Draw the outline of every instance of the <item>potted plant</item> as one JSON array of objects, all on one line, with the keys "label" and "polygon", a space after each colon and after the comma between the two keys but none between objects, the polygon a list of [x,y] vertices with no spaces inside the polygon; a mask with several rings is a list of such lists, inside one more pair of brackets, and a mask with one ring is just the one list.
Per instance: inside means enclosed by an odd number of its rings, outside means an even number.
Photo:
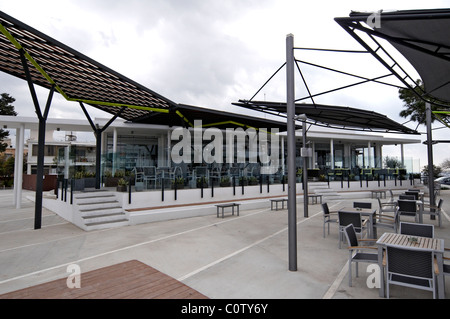
[{"label": "potted plant", "polygon": [[243,176],[244,177],[240,177],[239,180],[239,185],[242,186],[246,186],[248,185],[248,181],[247,177]]},{"label": "potted plant", "polygon": [[256,185],[260,182],[258,180],[255,176],[251,176],[249,179],[248,184],[251,185]]},{"label": "potted plant", "polygon": [[73,185],[74,191],[80,191],[84,190],[85,186],[85,182],[84,177],[85,176],[83,171],[76,171],[73,177]]},{"label": "potted plant", "polygon": [[85,172],[84,176],[85,186],[87,188],[94,188],[95,186],[96,179],[95,178],[95,172]]},{"label": "potted plant", "polygon": [[207,188],[208,186],[208,179],[206,177],[202,176],[202,177],[197,178],[196,183],[198,188],[202,188],[200,187]]},{"label": "potted plant", "polygon": [[231,185],[230,178],[229,176],[223,176],[225,177],[221,177],[220,184],[221,187],[229,187]]},{"label": "potted plant", "polygon": [[120,178],[118,181],[116,190],[120,192],[125,192],[127,191],[127,187],[128,183],[124,178]]},{"label": "potted plant", "polygon": [[184,183],[185,181],[183,177],[179,177],[175,178],[172,182],[172,189],[174,189],[176,184],[176,188],[179,189],[184,189]]}]

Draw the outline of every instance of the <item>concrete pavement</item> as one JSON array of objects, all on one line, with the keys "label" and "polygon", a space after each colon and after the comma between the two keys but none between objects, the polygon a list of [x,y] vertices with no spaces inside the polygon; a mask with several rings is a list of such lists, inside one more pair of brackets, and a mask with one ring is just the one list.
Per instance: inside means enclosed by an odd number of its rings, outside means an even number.
[{"label": "concrete pavement", "polygon": [[[69,276],[67,265],[78,264],[83,272],[134,259],[141,261],[179,280],[212,299],[320,299],[324,298],[345,299],[378,299],[378,290],[367,287],[367,265],[360,265],[360,278],[353,278],[353,287],[348,287],[347,267],[348,251],[344,248],[339,250],[337,224],[324,239],[322,235],[323,219],[321,205],[309,205],[309,218],[303,217],[303,204],[297,206],[298,271],[288,271],[287,210],[271,211],[269,201],[266,209],[240,210],[240,217],[227,215],[224,219],[216,217],[216,211],[212,210],[211,215],[143,224],[118,228],[86,232],[69,223],[52,212],[43,209],[42,229],[33,231],[34,215],[34,203],[26,198],[32,192],[24,191],[21,209],[14,209],[12,191],[0,190],[0,294]],[[414,289],[403,289],[394,286],[391,291],[393,298],[432,298],[431,293]],[[444,213],[442,228],[435,227],[436,237],[444,239],[450,248],[450,222],[448,214]],[[347,198],[328,202],[331,209],[351,205],[354,200]],[[441,196],[444,200],[444,211],[450,213],[450,191],[441,191]],[[447,278],[446,291],[450,290],[450,282]],[[379,203],[372,199],[366,199],[373,202],[375,208]],[[427,214],[423,221],[431,222]]]}]

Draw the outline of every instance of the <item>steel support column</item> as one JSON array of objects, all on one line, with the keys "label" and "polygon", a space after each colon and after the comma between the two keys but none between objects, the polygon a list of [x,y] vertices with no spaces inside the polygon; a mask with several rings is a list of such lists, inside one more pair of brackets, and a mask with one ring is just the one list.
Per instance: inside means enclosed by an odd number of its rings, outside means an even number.
[{"label": "steel support column", "polygon": [[296,151],[296,146],[295,125],[294,121],[295,113],[295,83],[294,70],[295,66],[294,55],[293,34],[288,34],[286,38],[286,52],[287,100],[287,132],[288,172],[288,225],[289,257],[289,271],[297,271],[297,224],[296,201],[296,167],[295,163]]},{"label": "steel support column", "polygon": [[[431,107],[430,103],[426,102],[426,115],[427,137],[427,141],[428,163],[428,182],[430,201],[430,205],[435,205],[434,185],[433,168],[433,154],[432,131],[432,124],[431,126],[432,118],[432,114]],[[435,215],[431,215],[431,219],[435,219]]]},{"label": "steel support column", "polygon": [[35,208],[35,214],[34,229],[40,229],[42,221],[42,206],[43,190],[44,168],[45,142],[45,138],[46,122],[55,89],[55,85],[53,84],[50,90],[44,112],[42,114],[37,96],[28,66],[24,51],[21,48],[19,51],[23,68],[26,75],[28,85],[39,121],[38,140],[38,151],[37,164],[36,185]]},{"label": "steel support column", "polygon": [[117,117],[119,117],[126,107],[123,107],[101,128],[97,125],[94,124],[92,120],[82,102],[79,103],[84,113],[94,132],[96,140],[96,172],[95,176],[96,180],[95,185],[96,190],[101,188],[101,154],[102,138],[102,134],[112,123]]}]

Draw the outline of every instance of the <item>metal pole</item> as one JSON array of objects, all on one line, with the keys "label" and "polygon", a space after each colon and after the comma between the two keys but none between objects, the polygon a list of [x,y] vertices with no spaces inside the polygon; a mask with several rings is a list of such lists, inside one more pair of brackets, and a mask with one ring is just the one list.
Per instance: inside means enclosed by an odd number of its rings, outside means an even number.
[{"label": "metal pole", "polygon": [[295,158],[296,154],[295,131],[294,119],[295,115],[295,81],[294,72],[295,64],[293,50],[293,34],[288,34],[286,38],[286,51],[287,101],[287,130],[288,174],[288,227],[289,259],[289,271],[297,271],[297,236],[296,195],[296,173]]},{"label": "metal pole", "polygon": [[[430,103],[426,103],[426,113],[427,135],[427,140],[428,162],[428,182],[430,201],[430,205],[435,205],[434,187],[433,168],[433,154],[432,135],[431,118],[432,116],[431,107]],[[435,216],[431,215],[431,219],[435,219]]]},{"label": "metal pole", "polygon": [[[308,217],[308,176],[307,171],[308,167],[307,162],[309,158],[307,154],[303,154],[303,174],[304,194],[304,217]],[[302,130],[303,148],[305,153],[306,153],[307,149],[306,148],[306,122],[305,119],[302,123]]]}]

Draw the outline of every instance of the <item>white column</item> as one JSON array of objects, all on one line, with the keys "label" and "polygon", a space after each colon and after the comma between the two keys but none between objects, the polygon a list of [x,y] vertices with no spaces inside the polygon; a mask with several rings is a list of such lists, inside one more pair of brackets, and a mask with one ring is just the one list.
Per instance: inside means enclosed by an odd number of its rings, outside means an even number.
[{"label": "white column", "polygon": [[16,130],[16,156],[17,170],[16,172],[17,176],[17,180],[15,177],[15,182],[14,186],[15,190],[15,204],[17,209],[21,208],[22,187],[23,175],[23,164],[24,142],[24,133],[25,129],[24,124],[21,124],[20,128]]},{"label": "white column", "polygon": [[118,140],[117,128],[114,128],[113,133],[113,153],[112,160],[113,158],[112,167],[112,176],[114,176],[116,170],[117,162],[117,155],[116,157],[117,149],[117,138]]},{"label": "white column", "polygon": [[400,145],[401,149],[401,163],[404,168],[404,144],[402,144]]},{"label": "white column", "polygon": [[369,140],[368,144],[368,148],[367,157],[368,161],[367,166],[369,169],[371,166],[371,156],[370,152],[371,148],[371,143]]},{"label": "white column", "polygon": [[331,165],[331,169],[334,169],[335,168],[334,157],[334,141],[332,138],[330,141],[330,157]]}]

